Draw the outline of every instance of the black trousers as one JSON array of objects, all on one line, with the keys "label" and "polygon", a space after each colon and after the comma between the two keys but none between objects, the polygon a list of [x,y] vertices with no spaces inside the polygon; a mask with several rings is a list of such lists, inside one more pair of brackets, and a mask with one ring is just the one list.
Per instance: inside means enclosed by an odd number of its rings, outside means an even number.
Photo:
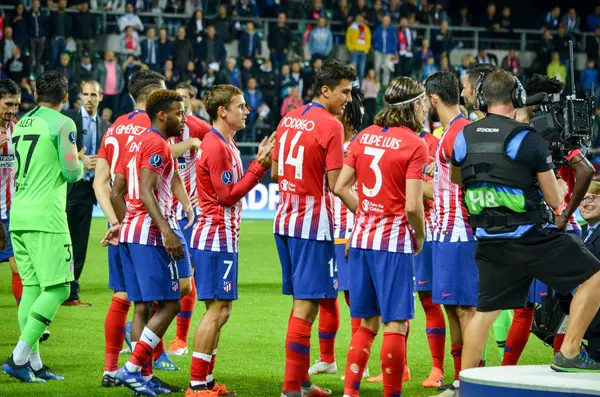
[{"label": "black trousers", "polygon": [[74,280],[71,284],[71,290],[69,300],[79,299],[80,286],[79,281],[84,265],[86,257],[92,217],[93,207],[95,203],[95,195],[93,189],[92,181],[79,181],[72,185],[67,197],[67,207],[66,209],[69,229],[72,242],[74,266]]}]

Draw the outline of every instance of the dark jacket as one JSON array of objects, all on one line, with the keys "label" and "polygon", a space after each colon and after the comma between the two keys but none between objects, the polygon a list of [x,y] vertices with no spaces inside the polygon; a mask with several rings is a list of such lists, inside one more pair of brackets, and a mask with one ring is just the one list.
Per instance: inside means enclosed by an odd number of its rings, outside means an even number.
[{"label": "dark jacket", "polygon": [[[47,15],[43,12],[39,12],[35,17],[32,12],[28,12],[26,17],[29,36],[30,39],[35,39],[39,38],[46,37],[48,33],[48,19]],[[36,24],[35,19],[37,19],[37,29]]]},{"label": "dark jacket", "polygon": [[[48,36],[52,40],[57,34],[56,29],[59,24],[59,15],[58,11],[53,11],[50,15],[48,22],[49,29]],[[73,23],[71,14],[65,12],[65,19],[64,17],[65,24],[64,29],[65,37],[73,37]]]},{"label": "dark jacket", "polygon": [[[600,258],[600,226],[598,226],[594,231],[590,237],[585,242],[586,247],[598,258]],[[583,235],[584,240],[587,233],[587,230],[583,234]]]},{"label": "dark jacket", "polygon": [[173,61],[175,69],[185,70],[189,61],[194,61],[194,47],[191,41],[186,39],[184,40],[175,40],[173,47],[174,48],[173,55]]},{"label": "dark jacket", "polygon": [[262,45],[259,33],[255,31],[252,38],[253,42],[253,49],[251,54],[250,51],[250,42],[251,38],[248,32],[244,31],[241,35],[240,39],[238,43],[238,52],[240,57],[249,58],[256,57],[262,53]]},{"label": "dark jacket", "polygon": [[289,49],[289,47],[292,42],[292,35],[290,30],[287,26],[281,27],[275,24],[269,31],[268,42],[269,49],[278,53],[282,53],[284,50]]},{"label": "dark jacket", "polygon": [[88,12],[77,14],[74,20],[74,30],[73,34],[75,39],[87,40],[91,39],[95,39],[98,33],[97,24],[97,19],[96,14],[92,14]]},{"label": "dark jacket", "polygon": [[[106,77],[107,73],[105,63],[104,61],[100,61],[94,65],[93,69],[94,73],[93,72],[94,79],[100,83],[105,88]],[[125,87],[125,83],[123,75],[122,66],[117,62],[116,68],[117,82],[117,89],[120,94]]]},{"label": "dark jacket", "polygon": [[163,43],[157,40],[157,53],[156,55],[157,59],[157,63],[162,71],[163,67],[164,69],[164,65],[167,60],[172,58],[174,53],[173,41],[169,40]]},{"label": "dark jacket", "polygon": [[[215,57],[214,61],[218,62],[221,64],[226,60],[227,54],[224,41],[217,37],[215,37],[214,41],[214,45]],[[196,54],[198,62],[210,62],[206,59],[207,49],[207,45],[211,39],[205,37],[196,46]]]}]

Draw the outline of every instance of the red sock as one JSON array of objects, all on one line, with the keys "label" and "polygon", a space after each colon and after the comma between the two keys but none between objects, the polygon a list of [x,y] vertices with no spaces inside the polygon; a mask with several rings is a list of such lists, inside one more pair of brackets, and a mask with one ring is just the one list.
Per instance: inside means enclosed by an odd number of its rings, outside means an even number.
[{"label": "red sock", "polygon": [[564,341],[565,335],[566,334],[556,334],[554,338],[554,342],[553,346],[555,355],[560,350]]},{"label": "red sock", "polygon": [[197,382],[206,383],[206,379],[212,364],[214,368],[213,359],[214,355],[210,355],[194,352],[193,355],[191,368],[190,373],[190,380],[193,382]]},{"label": "red sock", "polygon": [[386,332],[384,334],[380,357],[382,369],[383,379],[384,397],[400,397],[402,392],[403,376],[405,366],[406,348],[406,336],[401,334]]},{"label": "red sock", "polygon": [[105,341],[105,365],[104,370],[112,372],[118,370],[118,357],[124,341],[125,335],[126,319],[131,303],[127,301],[114,296],[106,316],[104,327]]},{"label": "red sock", "polygon": [[154,361],[158,360],[162,354],[163,353],[165,352],[164,342],[162,338],[161,339],[156,347],[153,352],[153,357]]},{"label": "red sock", "polygon": [[176,334],[176,338],[188,343],[188,335],[190,327],[195,304],[197,300],[196,286],[195,283],[194,278],[192,278],[192,288],[189,294],[185,296],[181,299],[181,307],[180,311],[177,316],[176,321],[177,327]]},{"label": "red sock", "polygon": [[521,355],[528,341],[534,317],[534,313],[533,308],[529,307],[519,309],[515,309],[513,321],[508,334],[505,349],[502,365],[517,365]]},{"label": "red sock", "polygon": [[[351,335],[353,336],[361,325],[361,319],[359,318],[355,318],[351,317]],[[344,295],[346,303],[347,303],[348,307],[350,307],[350,304],[349,291],[344,291]]]},{"label": "red sock", "polygon": [[21,300],[23,289],[23,287],[21,279],[19,273],[12,273],[12,292],[17,304],[18,307],[19,305]]},{"label": "red sock", "polygon": [[146,361],[141,370],[141,375],[147,377],[153,375],[153,360],[151,355]]},{"label": "red sock", "polygon": [[331,363],[335,362],[334,350],[336,334],[339,327],[340,319],[340,315],[339,306],[337,298],[332,298],[328,299],[321,299],[320,302],[318,330],[320,349],[320,359],[327,363]]},{"label": "red sock", "polygon": [[302,319],[295,317],[290,317],[286,339],[286,363],[283,390],[287,392],[301,392],[301,385],[307,374],[310,360],[310,340],[312,324]]},{"label": "red sock", "polygon": [[461,344],[460,346],[452,345],[451,348],[451,355],[453,356],[454,362],[454,367],[455,373],[454,378],[455,380],[459,380],[459,375],[461,368],[461,359],[463,346]]},{"label": "red sock", "polygon": [[425,312],[426,318],[426,333],[434,367],[444,370],[445,340],[446,332],[445,319],[440,304],[432,304],[432,296],[428,296],[421,298],[421,303]]},{"label": "red sock", "polygon": [[137,366],[143,367],[146,363],[152,356],[153,348],[146,343],[140,340],[136,344],[129,361],[133,364]]},{"label": "red sock", "polygon": [[212,354],[208,370],[208,375],[212,375],[213,374],[216,361],[217,350],[215,349],[214,349]]},{"label": "red sock", "polygon": [[377,334],[368,329],[360,326],[359,328],[352,338],[348,352],[345,374],[344,394],[353,397],[358,397],[361,382],[364,370],[368,362],[371,351],[371,346],[376,335]]}]

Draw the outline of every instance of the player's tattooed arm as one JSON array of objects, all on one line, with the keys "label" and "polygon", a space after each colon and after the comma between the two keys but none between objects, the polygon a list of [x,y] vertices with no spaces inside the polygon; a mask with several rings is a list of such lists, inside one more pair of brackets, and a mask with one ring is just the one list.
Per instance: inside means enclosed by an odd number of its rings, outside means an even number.
[{"label": "player's tattooed arm", "polygon": [[127,191],[127,181],[124,175],[119,173],[115,173],[115,178],[113,182],[113,185],[110,198],[111,203],[114,210],[117,221],[121,223],[127,211],[124,197]]},{"label": "player's tattooed arm", "polygon": [[161,211],[154,192],[158,185],[160,175],[156,172],[147,168],[142,168],[140,174],[140,198],[146,210],[163,235],[164,239],[165,247],[170,254],[177,260],[183,258],[183,249],[180,241],[171,228],[168,222],[163,215]]},{"label": "player's tattooed arm", "polygon": [[58,153],[62,176],[69,182],[72,183],[80,180],[83,175],[84,171],[83,163],[79,159],[79,154],[76,145],[76,129],[73,121],[69,119],[68,121],[63,124],[59,130],[59,136]]},{"label": "player's tattooed arm", "polygon": [[[356,213],[358,203],[358,199],[353,187],[356,182],[356,173],[355,169],[348,165],[344,165],[341,171],[335,170],[339,173],[339,177],[337,177],[335,186],[333,190],[334,192],[348,208],[351,212]],[[329,170],[328,177],[330,172]]]}]

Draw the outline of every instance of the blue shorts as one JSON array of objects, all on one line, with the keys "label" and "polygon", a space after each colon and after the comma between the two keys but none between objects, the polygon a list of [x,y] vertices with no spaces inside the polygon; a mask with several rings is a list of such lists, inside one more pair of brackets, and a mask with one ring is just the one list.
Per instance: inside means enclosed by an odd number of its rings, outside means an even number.
[{"label": "blue shorts", "polygon": [[186,241],[185,236],[182,229],[174,230],[174,232],[179,238],[181,242],[184,252],[183,258],[175,262],[177,263],[179,279],[192,277],[193,271],[191,265],[189,249],[188,248],[189,246]]},{"label": "blue shorts", "polygon": [[470,241],[468,242],[433,242],[433,269],[432,274],[433,280],[432,297],[433,303],[447,305],[476,307],[478,303],[478,279],[479,275],[475,260],[475,255],[476,241]]},{"label": "blue shorts", "polygon": [[338,274],[338,289],[342,291],[349,291],[350,287],[350,273],[348,261],[345,255],[345,244],[335,244],[335,258]]},{"label": "blue shorts", "polygon": [[10,233],[9,224],[10,224],[9,219],[5,219],[7,220],[2,220],[2,222],[6,228],[8,233],[8,242],[7,246],[5,250],[0,251],[0,262],[8,262],[9,258],[14,257],[13,249],[12,244]]},{"label": "blue shorts", "polygon": [[528,303],[542,304],[542,298],[548,294],[549,290],[548,286],[542,282],[536,279],[534,279],[531,284],[529,291],[528,299]]},{"label": "blue shorts", "polygon": [[126,292],[126,287],[123,266],[120,255],[120,250],[119,246],[114,246],[110,245],[108,248],[109,279],[109,283],[108,285],[110,289],[116,292]]},{"label": "blue shorts", "polygon": [[414,290],[415,286],[413,254],[408,254],[350,248],[349,263],[353,275],[350,281],[350,310],[352,318],[366,318],[381,315],[383,322],[407,320],[414,318]]},{"label": "blue shorts", "polygon": [[193,227],[191,227],[188,229],[184,229],[188,222],[188,221],[187,217],[183,219],[178,221],[179,227],[179,229],[183,235],[184,238],[188,248],[191,246],[191,242]]},{"label": "blue shorts", "polygon": [[336,298],[338,294],[338,274],[335,264],[335,246],[333,241],[321,241],[295,238],[275,234],[275,240],[282,269],[282,292],[286,295],[293,295],[294,298],[307,300],[327,298]]},{"label": "blue shorts", "polygon": [[131,243],[119,243],[120,255],[124,273],[126,290],[129,300],[133,302],[146,302],[176,300],[180,300],[180,291],[178,267],[164,247],[146,245]]},{"label": "blue shorts", "polygon": [[216,252],[201,250],[191,249],[194,264],[195,262],[195,280],[197,292],[197,299],[201,301],[214,299],[223,300],[238,300],[238,253]]},{"label": "blue shorts", "polygon": [[433,258],[432,247],[433,243],[430,241],[424,241],[422,250],[418,255],[414,257],[416,289],[418,291],[431,291],[433,282],[432,279],[432,274]]}]

